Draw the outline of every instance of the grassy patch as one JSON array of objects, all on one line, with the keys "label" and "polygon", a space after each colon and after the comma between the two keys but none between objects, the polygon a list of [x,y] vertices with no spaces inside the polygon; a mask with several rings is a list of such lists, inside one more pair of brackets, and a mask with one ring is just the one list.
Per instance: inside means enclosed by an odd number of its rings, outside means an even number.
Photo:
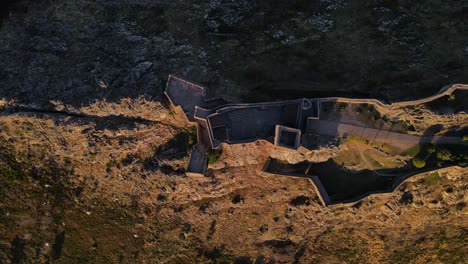
[{"label": "grassy patch", "polygon": [[2,179],[7,179],[10,181],[14,181],[18,180],[22,177],[23,171],[23,166],[18,162],[10,149],[4,147],[0,147],[0,177],[2,177]]},{"label": "grassy patch", "polygon": [[420,152],[421,148],[422,147],[419,144],[412,147],[404,152],[403,151],[403,155],[405,155],[409,156],[414,157]]},{"label": "grassy patch", "polygon": [[351,135],[346,138],[347,143],[348,142],[353,142],[362,144],[366,144],[369,142],[366,139],[352,135]]},{"label": "grassy patch", "polygon": [[385,143],[384,144],[383,143],[381,147],[382,151],[383,151],[387,153],[388,153],[392,152],[392,148],[389,144]]},{"label": "grassy patch", "polygon": [[[403,247],[392,252],[390,256],[389,263],[413,263],[417,259],[419,263],[464,263],[465,255],[464,240],[466,240],[466,230],[461,230],[461,233],[455,237],[447,237],[446,232],[440,230],[432,234],[427,234],[424,239],[413,240],[404,242]],[[427,243],[427,241],[431,241],[431,243]]]}]

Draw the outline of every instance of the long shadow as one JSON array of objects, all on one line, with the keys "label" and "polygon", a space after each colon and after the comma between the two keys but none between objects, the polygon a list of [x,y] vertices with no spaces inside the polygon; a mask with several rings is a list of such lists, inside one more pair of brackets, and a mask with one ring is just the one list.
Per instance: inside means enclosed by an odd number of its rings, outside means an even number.
[{"label": "long shadow", "polygon": [[169,165],[165,164],[164,160],[165,161],[170,161],[180,159],[188,156],[190,151],[196,140],[196,136],[195,131],[189,130],[184,130],[176,135],[166,143],[157,147],[154,151],[154,155],[150,157],[143,160],[143,169],[147,171],[160,171],[168,175],[178,175],[176,176],[184,175],[185,169],[176,168],[176,169]]},{"label": "long shadow", "polygon": [[468,143],[462,139],[468,130],[468,126],[461,127],[457,126],[452,126],[448,128],[444,133],[438,133],[444,129],[444,126],[440,124],[436,124],[427,128],[423,133],[419,143],[420,146],[436,145],[450,145],[444,141],[444,137],[454,139],[459,140],[459,142],[454,142],[457,144],[451,144],[450,143],[451,147],[462,146],[462,147],[468,145]]},{"label": "long shadow", "polygon": [[328,196],[330,204],[345,203],[356,202],[372,194],[393,192],[404,180],[410,177],[432,169],[420,170],[414,170],[411,165],[396,169],[388,169],[352,171],[346,169],[342,166],[330,159],[326,162],[316,163],[305,162],[293,164],[274,159],[270,159],[268,165],[263,171],[279,175],[308,178],[317,177],[325,189],[325,193],[318,194],[322,196]]},{"label": "long shadow", "polygon": [[[466,155],[465,155],[468,142],[462,139],[465,134],[462,133],[468,130],[466,126],[461,128],[457,126],[448,128],[446,132],[441,134],[440,131],[444,129],[444,125],[437,124],[429,127],[424,131],[419,144],[419,152],[413,157],[425,161],[426,168],[439,168],[443,166],[458,165],[463,166],[464,162],[468,162]],[[458,138],[459,142],[456,144],[449,144],[443,141],[443,137]],[[448,157],[440,159],[439,152],[448,153]],[[455,158],[459,160],[453,160],[452,158]]]},{"label": "long shadow", "polygon": [[97,130],[103,130],[105,129],[115,131],[123,128],[131,130],[142,124],[147,125],[159,124],[160,122],[139,117],[134,117],[119,115],[113,115],[101,116],[54,110],[55,109],[42,109],[19,107],[15,107],[2,111],[0,115],[12,115],[16,114],[21,115],[28,115],[43,119],[49,119],[52,117],[64,117],[62,118],[53,118],[55,125],[80,125],[92,123],[96,125],[93,127]]},{"label": "long shadow", "polygon": [[[331,159],[325,162],[316,163],[304,162],[293,164],[270,158],[264,171],[270,173],[287,176],[302,177],[312,179],[316,177],[324,188],[324,190],[317,188],[323,197],[328,197],[330,204],[356,202],[366,197],[371,194],[392,192],[403,182],[410,177],[419,174],[439,168],[455,165],[463,166],[467,161],[463,161],[464,145],[441,145],[436,141],[432,140],[434,135],[442,130],[444,126],[438,125],[433,125],[425,130],[422,138],[426,140],[420,142],[420,146],[419,153],[414,154],[419,158],[424,159],[427,163],[424,168],[415,168],[410,161],[405,167],[373,170],[368,169],[357,171],[351,171]],[[438,149],[450,149],[453,160],[447,160],[442,163],[435,158],[436,154],[432,151],[428,152],[428,149],[433,146]],[[428,144],[431,140],[433,144]]]}]

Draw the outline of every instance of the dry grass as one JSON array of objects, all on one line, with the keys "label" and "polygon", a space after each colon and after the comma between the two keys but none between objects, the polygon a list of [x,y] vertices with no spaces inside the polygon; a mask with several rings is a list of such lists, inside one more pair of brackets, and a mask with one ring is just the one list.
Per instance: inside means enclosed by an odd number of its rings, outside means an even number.
[{"label": "dry grass", "polygon": [[[19,162],[32,162],[36,168],[48,168],[46,161],[54,159],[54,169],[67,168],[67,185],[58,185],[61,189],[47,187],[29,174],[19,181],[5,182],[6,177],[1,178],[3,200],[0,204],[0,259],[9,259],[11,242],[18,236],[27,242],[23,252],[25,260],[34,257],[38,251],[42,261],[68,262],[112,262],[136,260],[140,262],[184,262],[191,261],[204,262],[264,258],[269,261],[293,262],[295,258],[302,262],[337,262],[349,260],[374,260],[382,263],[414,256],[404,248],[419,244],[420,234],[428,229],[443,233],[448,228],[459,230],[464,208],[456,205],[463,202],[459,196],[463,188],[463,169],[442,171],[438,183],[426,188],[421,177],[416,177],[395,193],[368,197],[355,207],[322,207],[308,180],[264,175],[257,170],[269,155],[291,161],[327,159],[336,154],[332,150],[309,152],[279,151],[269,143],[263,142],[225,147],[223,161],[215,164],[210,177],[192,178],[162,173],[157,167],[145,169],[143,161],[150,158],[156,163],[177,167],[186,164],[185,158],[169,160],[155,154],[155,149],[166,144],[181,130],[155,123],[117,126],[99,129],[94,119],[77,120],[58,117],[7,116],[0,118],[0,134],[2,141],[10,145],[15,160]],[[371,168],[397,166],[396,159],[366,144],[349,142],[339,148],[337,158],[349,166],[367,166]],[[445,248],[423,241],[424,247],[417,248],[422,260],[430,259],[435,251],[443,260],[453,251],[456,261],[461,247]],[[57,237],[61,232],[65,234],[59,257],[54,253]],[[411,205],[399,204],[402,194],[407,191],[412,193]],[[296,205],[289,203],[300,196],[307,197],[307,203]],[[446,235],[434,236],[435,241],[446,241]],[[452,188],[450,193],[444,194],[447,185]],[[117,162],[109,169],[105,168],[112,161]],[[39,175],[52,175],[49,169]],[[64,190],[60,197],[53,190]],[[403,246],[397,242],[401,239],[408,242]],[[360,152],[368,161],[363,163]],[[385,249],[394,248],[397,253]]]}]

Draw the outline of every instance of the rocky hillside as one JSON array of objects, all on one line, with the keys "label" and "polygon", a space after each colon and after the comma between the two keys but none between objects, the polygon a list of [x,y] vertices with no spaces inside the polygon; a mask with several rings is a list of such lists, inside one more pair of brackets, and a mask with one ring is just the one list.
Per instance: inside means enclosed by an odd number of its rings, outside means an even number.
[{"label": "rocky hillside", "polygon": [[[42,262],[67,263],[132,263],[136,262],[181,263],[205,262],[210,263],[344,263],[461,263],[466,256],[467,242],[466,206],[467,170],[457,167],[422,174],[411,179],[392,194],[371,196],[352,206],[323,207],[308,180],[265,175],[258,170],[269,155],[276,152],[268,142],[227,147],[218,161],[212,165],[207,177],[193,178],[183,176],[183,167],[187,162],[187,152],[193,139],[193,132],[187,128],[173,126],[166,122],[114,119],[109,117],[71,116],[54,113],[19,113],[7,115],[0,117],[0,174],[0,260],[5,263]],[[284,153],[291,161],[300,159],[301,153],[296,153]],[[327,153],[317,153],[316,159],[326,158]]]},{"label": "rocky hillside", "polygon": [[388,101],[426,96],[451,83],[468,82],[466,28],[466,9],[461,1],[361,1],[329,0],[313,1],[213,0],[209,1],[91,0],[2,1],[0,17],[0,263],[378,263],[462,263],[468,250],[466,195],[468,173],[466,168],[452,167],[415,176],[392,194],[371,196],[352,206],[322,207],[309,181],[284,177],[272,177],[258,171],[269,155],[292,162],[306,160],[323,161],[343,150],[332,148],[310,153],[281,153],[265,142],[227,147],[211,166],[207,177],[191,178],[184,175],[189,150],[196,140],[194,130],[168,108],[162,92],[168,73],[174,73],[209,86],[209,92],[235,102],[274,100],[302,97],[331,96],[374,97]]},{"label": "rocky hillside", "polygon": [[97,100],[115,101],[127,97],[157,98],[161,92],[168,73],[175,73],[208,85],[213,94],[222,95],[234,101],[251,101],[336,95],[359,97],[375,97],[385,100],[397,100],[433,94],[446,84],[467,81],[468,44],[466,40],[466,8],[461,1],[389,1],[385,0],[361,1],[339,0],[307,1],[240,1],[236,0],[182,1],[121,0],[117,1],[65,0],[44,0],[40,1],[6,1],[17,2],[11,12],[5,12],[0,34],[0,96],[31,103],[47,105],[51,99],[76,106],[87,105]]}]

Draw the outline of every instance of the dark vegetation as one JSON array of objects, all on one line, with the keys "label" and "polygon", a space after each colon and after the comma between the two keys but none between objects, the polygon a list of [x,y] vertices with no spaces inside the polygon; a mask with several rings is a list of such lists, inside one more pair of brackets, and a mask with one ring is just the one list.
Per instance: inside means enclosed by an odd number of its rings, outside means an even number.
[{"label": "dark vegetation", "polygon": [[199,256],[202,256],[207,259],[217,264],[225,264],[232,263],[234,260],[234,256],[227,251],[224,245],[220,245],[222,246],[217,246],[213,248],[209,249],[204,248],[199,250]]},{"label": "dark vegetation", "polygon": [[169,159],[178,159],[189,154],[193,145],[195,145],[197,140],[196,129],[193,125],[190,127],[186,128],[177,134],[172,138],[165,144],[157,147],[155,151],[155,155]]},{"label": "dark vegetation", "polygon": [[187,157],[195,144],[197,140],[196,129],[194,126],[185,128],[164,144],[156,147],[153,156],[145,158],[134,156],[129,156],[119,161],[112,161],[106,165],[109,171],[114,166],[118,168],[122,165],[127,165],[133,162],[142,163],[145,170],[159,170],[166,174],[173,175],[171,174],[180,175],[184,172],[182,168],[174,168],[168,165],[164,164],[164,160],[175,160]]},{"label": "dark vegetation", "polygon": [[3,143],[0,146],[0,179],[4,182],[0,186],[0,191],[5,192],[23,182],[34,182],[42,186],[50,186],[44,189],[56,199],[57,204],[61,203],[62,200],[68,196],[69,190],[74,188],[70,178],[73,174],[73,169],[65,167],[59,164],[51,157],[46,158],[43,160],[36,160],[45,157],[35,157],[34,152],[30,152],[27,159],[19,161],[13,148],[7,144]]},{"label": "dark vegetation", "polygon": [[428,108],[436,114],[454,114],[458,113],[462,111],[466,111],[468,107],[468,91],[456,90],[453,94],[444,96],[438,99],[425,104]]},{"label": "dark vegetation", "polygon": [[[430,249],[432,251],[430,255],[435,254],[442,263],[449,263],[454,264],[459,263],[463,263],[466,256],[465,247],[466,245],[467,229],[460,229],[460,232],[454,237],[448,237],[443,228],[434,227],[433,230],[426,232],[421,238],[414,241],[405,241],[399,249],[393,251],[389,261],[393,263],[409,263],[418,257],[424,255],[428,250],[424,243],[428,241],[433,241],[435,244],[434,248]],[[430,262],[430,259],[426,257],[425,261]],[[450,245],[452,246],[445,246]]]},{"label": "dark vegetation", "polygon": [[417,145],[405,152],[405,154],[413,157],[413,162],[414,167],[421,169],[422,168],[437,168],[449,166],[453,165],[457,165],[465,168],[468,164],[468,156],[466,152],[465,146],[461,145],[439,145],[425,144],[423,145]]},{"label": "dark vegetation", "polygon": [[296,206],[306,205],[310,205],[310,198],[306,196],[302,195],[301,195],[292,199],[289,203],[290,205],[294,206],[298,207]]},{"label": "dark vegetation", "polygon": [[208,164],[212,164],[220,160],[221,154],[222,154],[222,150],[220,149],[216,150],[214,149],[210,149],[207,154],[208,156]]},{"label": "dark vegetation", "polygon": [[12,256],[11,255],[11,259],[12,263],[20,263],[23,261],[24,257],[24,249],[26,242],[25,240],[18,236],[16,236],[12,243],[10,252]]},{"label": "dark vegetation", "polygon": [[236,194],[232,199],[232,203],[235,204],[236,204],[240,203],[244,201],[244,199],[240,194]]},{"label": "dark vegetation", "polygon": [[[0,218],[0,236],[11,236],[17,234],[12,241],[10,252],[2,252],[0,247],[0,262],[3,257],[7,257],[14,263],[20,263],[31,261],[31,256],[24,254],[25,247],[35,246],[39,242],[35,240],[26,240],[21,236],[26,230],[15,230],[16,228],[11,221],[9,217],[15,218],[24,214],[34,216],[34,210],[40,214],[50,214],[53,223],[59,231],[63,220],[66,208],[72,200],[80,195],[80,187],[78,182],[72,180],[73,173],[73,169],[56,161],[53,157],[49,157],[38,154],[37,150],[32,149],[27,153],[22,153],[27,155],[27,159],[20,158],[13,147],[3,141],[0,146],[0,197],[2,197],[2,202],[0,205],[0,211],[3,212]],[[53,245],[53,250],[52,259],[56,259],[60,257],[64,240],[64,232],[58,234]],[[42,231],[35,231],[34,239],[42,239],[46,234]],[[23,196],[23,201],[15,200],[27,193],[27,198]],[[12,212],[10,216],[4,216],[4,212]],[[50,203],[50,207],[46,206]]]},{"label": "dark vegetation", "polygon": [[404,192],[399,201],[400,204],[404,204],[407,205],[412,203],[413,201],[413,194],[412,196],[411,192],[407,191],[405,192]]}]

